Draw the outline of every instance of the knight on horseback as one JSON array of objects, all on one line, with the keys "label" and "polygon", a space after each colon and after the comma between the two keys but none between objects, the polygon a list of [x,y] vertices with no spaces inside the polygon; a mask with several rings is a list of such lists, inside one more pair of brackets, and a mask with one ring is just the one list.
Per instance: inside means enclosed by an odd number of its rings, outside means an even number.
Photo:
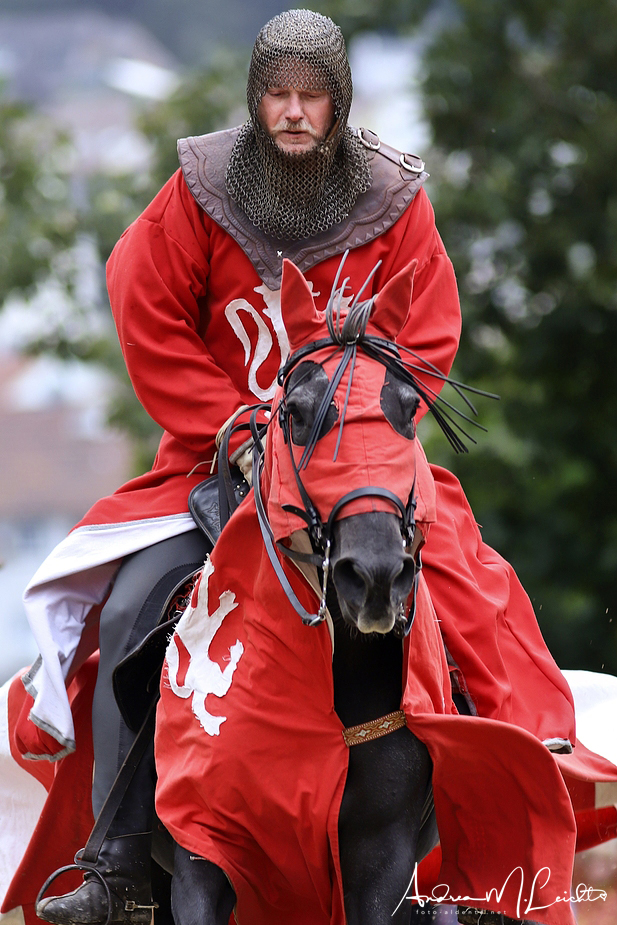
[{"label": "knight on horseback", "polygon": [[[126,364],[140,402],[165,431],[152,469],[97,503],[43,564],[26,589],[25,604],[42,656],[24,679],[34,701],[23,737],[29,757],[60,758],[75,749],[75,736],[65,686],[98,644],[100,663],[92,716],[95,762],[92,809],[96,818],[135,736],[114,699],[112,677],[116,665],[153,629],[170,594],[202,565],[211,547],[187,511],[188,494],[215,467],[218,430],[243,406],[272,400],[289,345],[280,306],[280,283],[284,257],[304,271],[318,307],[323,310],[342,254],[349,249],[346,270],[354,295],[380,260],[363,298],[370,298],[415,258],[417,263],[411,312],[398,340],[443,375],[448,374],[458,346],[460,315],[454,272],[437,232],[431,205],[422,187],[428,175],[419,157],[395,151],[371,132],[348,125],[353,86],[342,33],[329,18],[306,10],[293,10],[274,17],[259,33],[252,55],[247,88],[249,119],[242,127],[179,141],[180,168],[117,243],[108,265],[109,295]],[[569,688],[544,645],[530,602],[510,566],[483,542],[459,483],[448,471],[432,466],[437,514],[423,552],[424,572],[446,646],[455,693],[468,712],[522,726],[553,750],[569,751],[574,740],[574,713]],[[152,910],[150,860],[156,778],[152,748],[148,746],[104,838],[96,868],[75,892],[41,900],[37,914],[55,925],[150,922]],[[248,442],[242,434],[232,437],[229,458],[248,474]],[[439,379],[425,373],[428,392],[439,390]],[[98,638],[88,631],[98,623]]]}]

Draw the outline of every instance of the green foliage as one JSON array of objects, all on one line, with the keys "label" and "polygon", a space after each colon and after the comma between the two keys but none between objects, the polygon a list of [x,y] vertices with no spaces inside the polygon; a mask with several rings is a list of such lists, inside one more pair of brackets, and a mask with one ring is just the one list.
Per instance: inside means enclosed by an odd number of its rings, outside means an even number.
[{"label": "green foliage", "polygon": [[247,63],[244,57],[234,52],[219,52],[206,69],[189,72],[183,79],[177,90],[166,100],[144,110],[137,121],[137,126],[151,146],[151,166],[147,173],[137,174],[132,173],[116,175],[96,174],[88,180],[89,209],[82,219],[84,226],[96,237],[102,258],[106,260],[122,232],[141,212],[178,167],[176,144],[178,138],[215,131],[242,120],[246,116],[243,110]]},{"label": "green foliage", "polygon": [[36,299],[40,285],[53,278],[55,304],[59,307],[51,317],[42,318],[24,348],[31,353],[47,352],[64,359],[79,359],[101,365],[114,375],[116,387],[109,414],[110,424],[131,436],[134,446],[134,472],[141,472],[150,467],[162,430],[147,416],[135,396],[128,377],[101,287],[90,285],[83,291],[83,254],[106,261],[121,233],[140,213],[177,167],[176,138],[216,130],[230,123],[234,113],[242,120],[246,62],[231,52],[214,59],[206,71],[189,74],[171,98],[143,112],[140,127],[152,147],[152,167],[147,173],[97,174],[86,178],[74,176],[74,153],[68,141],[26,106],[0,99],[0,306],[11,296],[33,299],[28,310],[34,314],[40,309]]},{"label": "green foliage", "polygon": [[248,66],[248,57],[228,50],[214,57],[206,70],[193,71],[187,75],[176,92],[164,102],[144,113],[140,121],[140,128],[153,146],[152,184],[158,189],[178,167],[176,148],[176,139],[218,130],[244,120],[247,116],[245,108],[246,77]]},{"label": "green foliage", "polygon": [[[617,135],[617,3],[613,0],[584,3],[580,0],[457,0],[450,4],[422,4],[441,11],[442,24],[425,53],[423,90],[426,113],[436,146],[427,158],[432,176],[429,188],[439,227],[458,275],[464,320],[463,337],[454,372],[458,378],[502,395],[500,404],[479,399],[480,417],[488,429],[468,455],[453,457],[427,417],[420,428],[431,459],[454,470],[462,480],[486,539],[513,562],[534,602],[544,634],[560,665],[617,672],[617,507],[617,365],[612,358],[617,337],[617,191],[614,163]],[[361,29],[394,28],[403,34],[415,23],[417,7],[394,0],[377,0],[369,6],[343,0],[332,0],[322,9],[342,24],[348,36]]]},{"label": "green foliage", "polygon": [[405,31],[418,24],[431,5],[431,0],[320,0],[310,7],[331,17],[341,28],[348,39],[358,32],[370,30]]},{"label": "green foliage", "polygon": [[552,650],[562,665],[617,671],[616,631],[613,616],[617,610],[617,511],[612,501],[617,495],[617,365],[613,359],[617,335],[617,183],[613,166],[617,129],[617,4],[611,0],[598,0],[592,5],[576,0],[550,0],[541,4],[516,0],[460,0],[457,16],[436,40],[426,57],[425,100],[436,144],[443,153],[432,191],[439,226],[458,273],[465,323],[456,372],[461,379],[501,392],[501,408],[489,410],[491,432],[469,456],[447,462],[461,476],[486,538],[513,561],[533,599]]},{"label": "green foliage", "polygon": [[150,174],[116,174],[112,175],[99,173],[88,178],[87,186],[88,208],[81,217],[82,225],[96,240],[101,260],[106,262],[117,241],[125,229],[135,220],[155,194],[156,190]]},{"label": "green foliage", "polygon": [[70,197],[70,176],[72,153],[66,139],[24,105],[9,101],[0,95],[0,305],[13,290],[30,291],[38,280],[48,273],[56,257],[74,242],[77,228],[77,214]]}]

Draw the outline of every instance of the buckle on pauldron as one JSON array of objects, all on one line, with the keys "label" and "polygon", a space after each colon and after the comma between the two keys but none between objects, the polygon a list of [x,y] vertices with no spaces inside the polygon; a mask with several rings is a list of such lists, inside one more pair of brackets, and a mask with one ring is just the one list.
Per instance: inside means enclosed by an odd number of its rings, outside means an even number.
[{"label": "buckle on pauldron", "polygon": [[[357,130],[358,138],[364,146],[370,150],[376,151],[380,149],[381,145],[379,137],[373,132],[363,127],[359,127]],[[375,140],[374,141],[368,136],[372,136]]]},{"label": "buckle on pauldron", "polygon": [[417,174],[421,174],[425,168],[425,162],[417,155],[406,153],[402,153],[399,160],[400,164],[404,169]]}]

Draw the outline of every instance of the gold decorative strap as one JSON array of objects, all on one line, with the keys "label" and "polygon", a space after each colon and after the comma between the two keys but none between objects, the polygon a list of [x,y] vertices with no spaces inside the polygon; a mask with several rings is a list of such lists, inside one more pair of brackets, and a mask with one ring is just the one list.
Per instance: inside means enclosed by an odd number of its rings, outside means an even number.
[{"label": "gold decorative strap", "polygon": [[346,746],[351,746],[374,740],[405,726],[406,723],[404,711],[398,710],[380,718],[364,723],[344,729],[342,733]]}]

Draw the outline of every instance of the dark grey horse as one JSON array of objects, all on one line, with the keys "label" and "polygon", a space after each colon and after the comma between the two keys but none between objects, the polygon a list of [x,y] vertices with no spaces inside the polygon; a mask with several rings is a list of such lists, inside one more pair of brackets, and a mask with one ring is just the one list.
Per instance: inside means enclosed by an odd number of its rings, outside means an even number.
[{"label": "dark grey horse", "polygon": [[[389,283],[373,301],[353,303],[342,326],[333,302],[336,284],[326,316],[328,338],[303,340],[302,317],[311,322],[311,296],[292,266],[284,272],[281,304],[285,311],[286,279],[291,279],[289,298],[300,300],[288,306],[285,321],[295,351],[278,377],[283,390],[275,401],[271,425],[289,450],[289,469],[284,476],[297,490],[300,505],[287,507],[307,525],[313,553],[304,555],[305,561],[317,566],[322,585],[322,605],[316,618],[308,615],[286,590],[287,596],[304,621],[310,624],[330,613],[334,635],[333,661],[334,707],[346,730],[400,712],[403,690],[403,639],[412,628],[422,538],[414,523],[414,478],[406,484],[402,498],[387,487],[337,485],[338,500],[333,503],[330,483],[337,483],[336,466],[310,474],[320,441],[337,431],[345,443],[348,425],[345,411],[353,406],[354,364],[371,363],[378,369],[364,381],[364,392],[378,383],[377,401],[373,393],[368,416],[375,424],[383,458],[394,485],[398,466],[413,466],[416,412],[423,398],[455,447],[459,438],[435,408],[434,393],[422,387],[393,344],[406,316],[411,292],[412,267]],[[338,820],[339,852],[347,925],[407,925],[418,917],[406,895],[415,866],[438,841],[431,796],[431,762],[426,748],[402,722],[393,732],[349,747],[348,772]],[[222,869],[176,845],[171,901],[176,925],[227,925],[237,897]],[[273,570],[285,588],[283,574],[261,494],[260,468],[255,454],[253,472],[256,512]],[[366,327],[374,307],[385,317],[376,333]],[[380,501],[359,511],[346,506],[366,498]],[[289,556],[293,550],[279,544],[279,551]],[[312,332],[322,322],[314,313]],[[393,444],[401,454],[399,463],[394,456]],[[322,522],[318,510],[330,512]],[[431,917],[424,909],[421,921]]]},{"label": "dark grey horse", "polygon": [[[401,537],[401,518],[398,513],[366,512],[335,521],[334,526],[327,600],[334,627],[333,675],[335,710],[347,728],[399,711],[402,697],[403,651],[401,624],[416,577],[415,549],[405,547]],[[350,748],[348,774],[339,817],[339,840],[346,915],[349,925],[403,925],[411,920],[411,901],[402,902],[415,864],[435,845],[437,836],[430,800],[431,763],[426,747],[404,726],[387,735]],[[209,862],[192,860],[189,852],[177,846],[172,891],[173,908],[176,925],[227,925],[236,895],[221,870]],[[306,361],[295,368],[289,377],[286,389],[291,438],[295,445],[306,447],[329,380],[320,365]],[[410,384],[389,374],[382,390],[382,407],[391,425],[401,433],[409,432],[420,399]],[[322,423],[321,434],[334,425],[333,413]]]}]

